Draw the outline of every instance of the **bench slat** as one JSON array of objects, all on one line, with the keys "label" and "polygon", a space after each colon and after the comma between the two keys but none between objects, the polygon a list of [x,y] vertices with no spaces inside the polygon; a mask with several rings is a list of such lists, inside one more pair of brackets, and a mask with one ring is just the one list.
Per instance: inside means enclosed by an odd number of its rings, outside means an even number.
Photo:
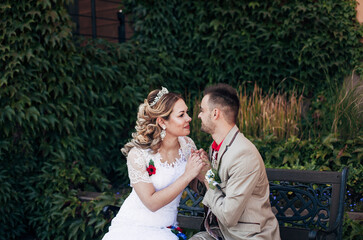
[{"label": "bench slat", "polygon": [[268,178],[269,181],[281,181],[283,178],[283,181],[290,181],[308,183],[323,183],[336,184],[340,184],[341,180],[341,173],[339,172],[329,172],[319,171],[303,170],[281,169],[275,169],[267,168],[266,171]]},{"label": "bench slat", "polygon": [[202,217],[188,216],[182,215],[178,215],[177,218],[177,220],[179,224],[182,228],[186,228],[190,229],[199,230],[202,224],[203,219]]},{"label": "bench slat", "polygon": [[309,229],[298,228],[294,227],[284,227],[280,226],[280,235],[282,240],[286,240],[290,239],[297,240],[307,240],[308,238],[309,233]]}]

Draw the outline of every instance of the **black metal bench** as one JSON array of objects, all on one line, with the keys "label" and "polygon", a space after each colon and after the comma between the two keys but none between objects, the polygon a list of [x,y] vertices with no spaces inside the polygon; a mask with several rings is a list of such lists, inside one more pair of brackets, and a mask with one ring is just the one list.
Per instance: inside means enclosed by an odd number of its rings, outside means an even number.
[{"label": "black metal bench", "polygon": [[[314,239],[342,239],[342,230],[344,209],[345,191],[348,172],[348,168],[344,168],[342,172],[313,171],[278,169],[266,169],[270,185],[270,200],[273,211],[279,223],[281,240],[289,239],[299,240]],[[203,218],[203,208],[201,204],[202,197],[198,197],[191,190],[187,188],[181,201],[179,211],[178,219],[180,227],[191,229],[200,229]],[[105,206],[104,212],[111,211],[117,212],[119,207],[109,206]]]}]

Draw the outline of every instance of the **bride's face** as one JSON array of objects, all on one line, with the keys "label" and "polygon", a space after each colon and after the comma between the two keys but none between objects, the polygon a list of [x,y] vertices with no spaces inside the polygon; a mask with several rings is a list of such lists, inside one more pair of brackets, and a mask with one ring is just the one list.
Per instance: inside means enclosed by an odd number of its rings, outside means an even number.
[{"label": "bride's face", "polygon": [[190,126],[189,124],[191,120],[187,112],[188,108],[185,103],[183,99],[179,99],[175,104],[171,113],[168,120],[165,120],[166,132],[166,136],[185,136],[190,134]]}]

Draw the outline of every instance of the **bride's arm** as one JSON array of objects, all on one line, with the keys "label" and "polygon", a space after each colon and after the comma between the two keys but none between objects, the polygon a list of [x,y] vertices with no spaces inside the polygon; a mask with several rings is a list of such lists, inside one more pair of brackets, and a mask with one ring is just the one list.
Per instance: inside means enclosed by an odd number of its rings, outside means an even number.
[{"label": "bride's arm", "polygon": [[[133,184],[133,187],[138,195],[140,199],[147,208],[152,211],[156,211],[169,203],[175,199],[185,188],[198,174],[204,165],[203,161],[197,161],[200,160],[199,155],[195,154],[190,156],[187,162],[185,171],[183,175],[179,177],[176,181],[167,187],[159,191],[156,191],[152,183],[143,181],[139,182]],[[146,171],[146,169],[143,170]]]}]

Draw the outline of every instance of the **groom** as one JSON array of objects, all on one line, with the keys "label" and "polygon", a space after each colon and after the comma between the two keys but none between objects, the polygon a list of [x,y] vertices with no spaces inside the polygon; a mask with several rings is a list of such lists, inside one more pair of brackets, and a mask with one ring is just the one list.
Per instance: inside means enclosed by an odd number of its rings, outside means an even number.
[{"label": "groom", "polygon": [[209,184],[205,177],[206,170],[197,177],[203,183],[207,190],[203,199],[203,203],[208,209],[204,223],[206,231],[198,233],[191,238],[192,240],[227,239],[225,240],[253,239],[280,240],[278,223],[271,209],[269,198],[269,184],[266,173],[264,163],[256,147],[241,133],[236,125],[236,121],[239,108],[239,100],[235,89],[226,84],[218,84],[205,89],[198,117],[202,120],[202,131],[211,134],[214,141],[209,150],[209,159],[212,167],[219,176],[214,178],[220,182],[217,188]]}]

